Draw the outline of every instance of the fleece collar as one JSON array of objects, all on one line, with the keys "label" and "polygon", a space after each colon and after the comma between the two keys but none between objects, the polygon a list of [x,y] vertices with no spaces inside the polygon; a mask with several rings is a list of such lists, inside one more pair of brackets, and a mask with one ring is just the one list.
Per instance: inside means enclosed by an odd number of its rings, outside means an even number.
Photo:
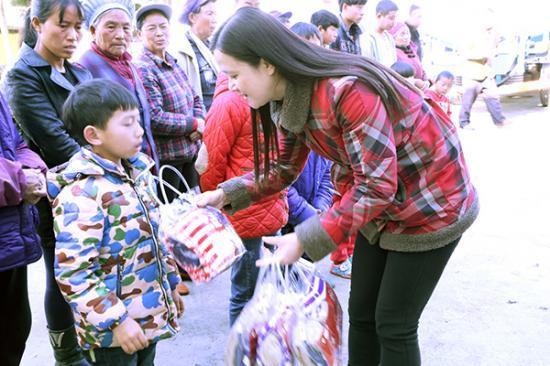
[{"label": "fleece collar", "polygon": [[270,107],[273,121],[279,126],[295,134],[302,133],[309,116],[314,83],[313,80],[306,80],[295,83],[289,82],[286,88],[285,96],[282,102],[271,102]]}]

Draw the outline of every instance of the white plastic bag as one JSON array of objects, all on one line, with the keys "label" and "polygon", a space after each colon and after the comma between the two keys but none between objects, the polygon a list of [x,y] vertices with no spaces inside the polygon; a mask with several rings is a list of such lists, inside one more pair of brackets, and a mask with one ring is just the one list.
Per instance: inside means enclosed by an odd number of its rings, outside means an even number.
[{"label": "white plastic bag", "polygon": [[342,309],[334,292],[328,284],[314,273],[313,265],[301,260],[295,265],[282,267],[272,264],[261,269],[253,298],[245,307],[231,330],[226,350],[226,365],[239,366],[243,365],[274,366],[315,365],[341,365],[342,324]]},{"label": "white plastic bag", "polygon": [[[187,183],[179,171],[172,166],[167,165],[160,167],[158,180],[164,202],[156,197],[160,208],[159,240],[170,250],[178,264],[187,272],[193,281],[200,282],[206,282],[228,269],[245,251],[245,247],[229,221],[222,212],[212,207],[199,208],[194,203],[194,195],[190,193],[182,193],[161,179],[163,172],[167,169],[174,171],[186,185],[188,192],[191,192]],[[168,203],[166,187],[179,194],[172,202]]]}]

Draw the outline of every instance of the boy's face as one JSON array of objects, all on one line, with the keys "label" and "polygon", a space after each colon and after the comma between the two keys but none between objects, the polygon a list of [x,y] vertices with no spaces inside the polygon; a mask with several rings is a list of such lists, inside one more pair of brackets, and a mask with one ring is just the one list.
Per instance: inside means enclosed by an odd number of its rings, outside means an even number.
[{"label": "boy's face", "polygon": [[358,4],[353,5],[343,4],[342,10],[341,14],[343,19],[345,19],[356,24],[360,23],[364,15],[364,5],[356,5]]},{"label": "boy's face", "polygon": [[454,82],[454,80],[449,78],[442,77],[434,83],[434,88],[437,93],[442,95],[446,95],[450,90],[453,86]]},{"label": "boy's face", "polygon": [[389,31],[395,24],[397,13],[397,11],[390,11],[390,12],[384,15],[380,13],[377,16],[379,29]]},{"label": "boy's face", "polygon": [[327,27],[327,29],[323,29],[322,27],[319,27],[323,40],[323,45],[329,45],[333,43],[336,40],[338,32],[338,28],[335,27],[331,25],[331,26]]},{"label": "boy's face", "polygon": [[93,145],[94,152],[103,157],[116,163],[123,159],[127,159],[137,154],[142,149],[142,137],[144,132],[139,123],[140,117],[139,109],[132,109],[127,111],[117,110],[108,121],[105,129],[89,126],[95,129],[97,141],[88,141]]},{"label": "boy's face", "polygon": [[306,41],[318,46],[321,46],[321,41],[317,36],[313,36],[309,38],[304,39],[306,40]]}]

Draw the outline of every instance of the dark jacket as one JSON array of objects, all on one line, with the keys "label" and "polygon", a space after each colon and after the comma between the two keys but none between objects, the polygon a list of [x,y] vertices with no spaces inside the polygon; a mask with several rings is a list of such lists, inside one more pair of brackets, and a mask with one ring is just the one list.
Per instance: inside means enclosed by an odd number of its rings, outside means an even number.
[{"label": "dark jacket", "polygon": [[[13,113],[14,118],[22,130],[24,138],[31,149],[39,154],[49,167],[56,166],[66,162],[80,149],[78,144],[68,133],[61,118],[63,104],[74,87],[66,78],[31,48],[24,45],[19,58],[12,69],[6,75],[5,93]],[[65,69],[73,75],[79,83],[91,79],[91,75],[81,66],[65,62]]]},{"label": "dark jacket", "polygon": [[[39,154],[50,168],[65,163],[76,153],[80,150],[78,143],[68,133],[61,118],[63,104],[74,87],[66,78],[30,47],[23,45],[20,55],[14,66],[6,75],[5,88],[5,93],[16,121],[20,128],[27,143],[31,149]],[[54,245],[53,222],[50,204],[45,197],[37,203],[40,219],[39,233],[44,246]],[[89,72],[81,66],[65,62],[64,67],[80,83],[92,78]]]},{"label": "dark jacket", "polygon": [[0,94],[0,272],[29,264],[38,260],[41,256],[40,239],[36,232],[37,215],[35,207],[22,201],[25,189],[25,176],[22,168],[38,168],[45,172],[46,166],[39,156],[29,149],[16,129],[9,112],[7,104]]},{"label": "dark jacket", "polygon": [[140,118],[140,123],[144,130],[142,151],[153,159],[157,167],[159,167],[159,160],[151,129],[151,122],[149,106],[146,92],[135,66],[131,62],[130,65],[135,82],[135,86],[123,77],[100,56],[92,48],[83,54],[79,62],[90,71],[94,78],[105,78],[118,83],[130,91],[136,98],[139,104]]},{"label": "dark jacket", "polygon": [[330,173],[332,162],[314,152],[310,152],[306,165],[304,169],[298,178],[289,188],[288,194],[289,212],[289,224],[297,225],[316,214],[318,210],[323,212],[328,210],[331,206],[334,188],[331,182]]}]

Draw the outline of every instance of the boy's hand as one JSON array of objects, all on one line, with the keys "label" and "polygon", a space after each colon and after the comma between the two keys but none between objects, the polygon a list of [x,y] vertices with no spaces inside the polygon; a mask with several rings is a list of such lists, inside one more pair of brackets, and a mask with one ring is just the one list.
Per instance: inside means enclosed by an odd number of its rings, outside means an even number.
[{"label": "boy's hand", "polygon": [[181,296],[176,289],[172,291],[172,296],[177,309],[177,314],[178,318],[182,317],[184,310],[185,309],[183,300]]},{"label": "boy's hand", "polygon": [[145,336],[144,332],[140,326],[134,319],[127,317],[125,320],[113,329],[113,333],[115,341],[120,345],[124,352],[128,354],[132,354],[147,347],[148,347],[149,343]]}]

